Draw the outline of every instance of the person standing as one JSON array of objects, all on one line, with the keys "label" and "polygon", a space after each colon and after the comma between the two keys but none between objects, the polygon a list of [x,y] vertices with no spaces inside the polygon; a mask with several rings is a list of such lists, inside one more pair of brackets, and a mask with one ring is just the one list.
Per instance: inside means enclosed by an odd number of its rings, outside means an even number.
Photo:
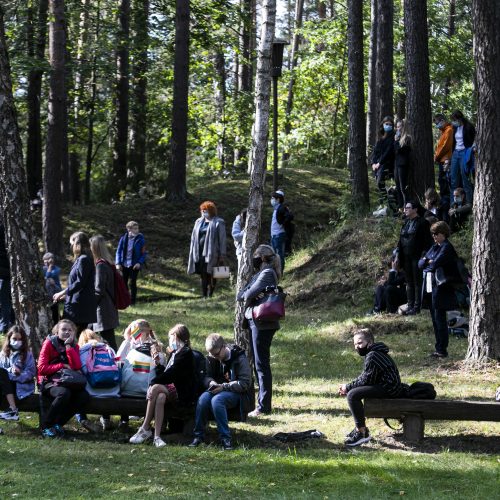
[{"label": "person standing", "polygon": [[90,240],[90,246],[96,267],[95,288],[95,293],[97,304],[97,311],[96,309],[97,321],[91,325],[93,331],[99,333],[102,338],[107,342],[112,349],[116,352],[118,348],[115,337],[115,329],[119,324],[119,318],[118,311],[115,305],[114,270],[114,265],[112,257],[106,245],[105,238],[101,235],[95,235]]},{"label": "person standing", "polygon": [[[452,282],[459,281],[458,271],[456,263],[457,254],[453,246],[448,240],[450,229],[446,222],[440,221],[431,226],[430,230],[435,243],[419,262],[419,268],[424,271],[424,284],[423,291],[424,306],[429,306],[435,335],[435,351],[429,356],[437,358],[444,358],[448,356],[448,328],[446,311],[456,309],[458,304]],[[435,273],[439,268],[445,278],[446,282],[438,283]]]},{"label": "person standing", "polygon": [[407,283],[407,298],[408,302],[406,315],[414,315],[420,313],[421,303],[422,274],[418,267],[418,262],[423,253],[428,250],[432,243],[429,230],[429,224],[425,218],[418,215],[418,211],[419,203],[412,201],[408,201],[405,205],[405,212],[406,220],[401,230],[397,250],[397,255],[396,266],[402,266],[405,272]]},{"label": "person standing", "polygon": [[281,273],[283,273],[285,262],[285,255],[287,236],[285,227],[287,215],[287,208],[284,204],[284,191],[280,190],[274,192],[271,198],[271,204],[273,208],[273,211],[271,223],[271,245],[275,253],[280,256],[281,266]]},{"label": "person standing", "polygon": [[89,323],[95,323],[97,318],[96,312],[97,308],[97,304],[95,296],[95,268],[90,247],[89,237],[84,232],[76,232],[71,235],[70,240],[74,258],[74,262],[69,275],[67,288],[53,295],[54,302],[65,300],[63,315],[63,319],[68,319],[75,323],[77,328],[76,335],[87,328]]},{"label": "person standing", "polygon": [[138,275],[146,260],[147,255],[144,235],[139,232],[139,224],[134,221],[129,221],[126,225],[126,231],[120,238],[115,257],[116,265],[116,269],[122,273],[126,285],[131,295],[131,304],[135,305],[137,297],[137,281]]},{"label": "person standing", "polygon": [[[60,267],[55,265],[55,257],[53,253],[48,252],[43,255],[43,266],[42,270],[45,278],[45,289],[50,297],[59,292],[62,288],[60,281]],[[59,306],[57,302],[55,302],[51,305],[52,319],[55,326],[59,320]]]},{"label": "person standing", "polygon": [[406,128],[406,120],[397,120],[394,145],[395,159],[394,171],[397,193],[398,208],[402,211],[405,204],[409,197],[409,176],[410,164],[411,138],[408,134]]},{"label": "person standing", "polygon": [[200,212],[201,216],[196,220],[192,231],[187,271],[188,274],[199,274],[201,278],[202,297],[212,297],[216,285],[216,281],[212,275],[214,267],[224,265],[226,254],[226,232],[225,221],[221,218],[217,216],[217,206],[211,201],[205,201],[200,206]]},{"label": "person standing", "polygon": [[436,145],[434,156],[434,160],[438,165],[438,182],[443,211],[447,212],[450,205],[450,175],[449,171],[453,148],[453,126],[448,122],[443,114],[436,114],[434,117],[434,122],[435,126],[440,132],[440,136]]},{"label": "person standing", "polygon": [[472,123],[467,120],[461,111],[457,110],[451,114],[452,125],[454,130],[453,145],[453,152],[451,160],[451,191],[462,186],[466,194],[466,202],[471,205],[473,204],[473,186],[469,179],[466,170],[466,154],[468,149],[473,147],[476,131]]},{"label": "person standing", "polygon": [[270,348],[275,333],[280,327],[279,321],[262,321],[253,319],[252,310],[256,298],[262,294],[269,287],[273,289],[277,287],[281,274],[280,258],[269,245],[260,245],[256,250],[253,256],[253,266],[256,271],[245,288],[238,293],[237,300],[245,302],[245,317],[249,322],[252,338],[252,345],[255,364],[255,370],[259,384],[258,403],[256,409],[249,414],[250,417],[257,417],[271,412],[272,390],[272,375],[270,363]]},{"label": "person standing", "polygon": [[247,209],[243,209],[241,213],[237,215],[233,223],[231,232],[236,250],[236,254],[239,268],[241,262],[241,258],[243,253],[243,247],[242,243],[245,232],[245,228],[247,213]]}]

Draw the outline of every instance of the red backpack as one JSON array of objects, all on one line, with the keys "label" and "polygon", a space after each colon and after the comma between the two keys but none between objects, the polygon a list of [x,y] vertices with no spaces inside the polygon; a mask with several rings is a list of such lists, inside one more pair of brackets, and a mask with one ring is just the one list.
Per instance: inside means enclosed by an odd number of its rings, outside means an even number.
[{"label": "red backpack", "polygon": [[112,269],[114,273],[114,303],[115,307],[119,310],[123,310],[127,308],[131,305],[131,298],[130,293],[126,286],[125,282],[122,276],[117,269],[104,259],[99,259],[96,264],[103,262],[109,265]]}]

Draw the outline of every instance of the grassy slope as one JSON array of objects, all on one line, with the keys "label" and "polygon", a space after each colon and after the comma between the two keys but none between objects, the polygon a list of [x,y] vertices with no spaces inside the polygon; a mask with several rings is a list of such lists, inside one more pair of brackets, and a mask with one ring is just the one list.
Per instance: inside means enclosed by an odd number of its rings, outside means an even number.
[{"label": "grassy slope", "polygon": [[[237,497],[384,498],[400,494],[413,498],[491,498],[498,492],[499,424],[458,422],[428,422],[425,442],[416,446],[406,445],[378,419],[368,422],[375,439],[362,449],[346,450],[341,446],[344,434],[353,427],[344,400],[336,396],[337,384],[353,378],[360,370],[361,360],[351,349],[350,332],[358,325],[373,327],[380,339],[389,345],[406,381],[433,380],[441,397],[491,398],[499,378],[495,367],[479,372],[465,372],[461,363],[467,345],[464,339],[451,339],[450,358],[445,362],[430,361],[427,356],[433,345],[432,327],[426,312],[418,318],[385,317],[367,318],[362,314],[370,307],[372,285],[381,267],[381,260],[391,249],[398,234],[397,222],[368,220],[340,223],[343,172],[314,170],[289,172],[291,178],[284,188],[297,216],[301,248],[288,263],[284,285],[292,298],[286,319],[272,346],[275,413],[251,424],[233,424],[239,449],[233,453],[223,453],[214,445],[194,451],[177,444],[158,451],[150,446],[131,447],[118,431],[96,438],[74,430],[67,441],[48,442],[36,437],[34,416],[23,416],[21,422],[3,425],[7,435],[0,438],[0,496],[5,497],[16,494],[21,498],[143,496],[197,497],[211,495],[224,498]],[[247,193],[245,181],[207,182],[203,190],[193,191],[193,200],[180,211],[159,200],[77,210],[68,215],[73,231],[85,220],[87,231],[99,231],[116,241],[122,224],[131,218],[139,220],[149,242],[151,258],[146,278],[141,281],[141,294],[152,299],[171,298],[143,303],[121,315],[123,325],[138,316],[149,318],[163,339],[170,325],[181,320],[190,327],[196,348],[202,349],[205,335],[216,330],[231,338],[233,302],[228,282],[213,302],[197,299],[198,280],[185,276],[184,269],[190,232],[200,199],[215,199],[229,226]],[[274,432],[313,429],[322,430],[327,438],[287,447],[271,439]],[[460,239],[458,247],[466,249],[467,236]],[[213,427],[208,438],[217,440]],[[41,481],[49,472],[51,480]]]}]

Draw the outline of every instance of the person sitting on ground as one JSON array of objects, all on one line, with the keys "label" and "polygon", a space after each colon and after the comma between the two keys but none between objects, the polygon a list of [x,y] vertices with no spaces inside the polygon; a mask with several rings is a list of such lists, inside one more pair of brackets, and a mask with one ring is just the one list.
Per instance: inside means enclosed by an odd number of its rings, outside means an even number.
[{"label": "person sitting on ground", "polygon": [[388,270],[379,282],[375,290],[375,301],[372,313],[376,314],[386,311],[392,314],[397,312],[399,306],[407,302],[406,287],[406,281],[404,272],[399,269],[395,255],[387,263]]},{"label": "person sitting on ground", "polygon": [[[60,279],[60,267],[55,265],[55,258],[53,253],[48,252],[43,255],[43,273],[45,280],[45,288],[49,297],[51,297],[62,290]],[[54,325],[59,321],[59,307],[58,302],[53,302],[51,306],[52,318]]]},{"label": "person sitting on ground", "polygon": [[20,326],[14,325],[8,330],[0,355],[0,397],[5,396],[9,405],[9,410],[0,413],[0,419],[19,421],[19,416],[16,403],[16,399],[21,400],[33,394],[35,390],[34,378],[36,374],[35,361],[32,353],[29,347],[29,341],[24,329]]},{"label": "person sitting on ground", "polygon": [[220,334],[214,333],[207,337],[205,345],[208,352],[207,363],[207,371],[204,384],[207,389],[198,400],[195,419],[194,439],[189,446],[196,447],[203,443],[207,423],[212,415],[215,419],[222,446],[226,450],[232,450],[231,435],[228,424],[227,409],[239,407],[241,420],[245,420],[253,399],[253,388],[251,370],[248,360],[243,350],[239,346],[226,343]]},{"label": "person sitting on ground", "polygon": [[398,369],[392,358],[388,355],[389,349],[383,342],[375,342],[373,334],[367,329],[360,329],[355,334],[353,339],[354,347],[359,355],[365,357],[363,371],[356,379],[349,383],[339,385],[339,394],[347,397],[348,405],[355,422],[355,428],[346,436],[345,445],[352,447],[368,442],[371,438],[365,421],[364,408],[362,400],[368,398],[393,398],[402,397],[405,392],[405,388],[401,381]]},{"label": "person sitting on ground", "polygon": [[[105,347],[113,358],[113,360],[116,356],[114,351],[103,339],[99,334],[89,329],[86,329],[80,334],[78,342],[80,353],[80,359],[82,366],[82,372],[87,376],[87,360],[92,353],[92,349],[95,348]],[[110,387],[94,387],[88,382],[86,386],[86,390],[92,397],[101,398],[107,398],[120,397],[120,382]],[[100,425],[104,431],[110,430],[112,426],[111,423],[110,414],[100,416]],[[86,414],[80,414],[80,420],[88,420]]]},{"label": "person sitting on ground", "polygon": [[408,201],[405,206],[405,211],[406,219],[400,233],[400,237],[397,248],[397,265],[404,269],[407,283],[407,304],[406,315],[420,314],[422,279],[422,274],[418,268],[418,261],[424,252],[430,248],[432,242],[429,230],[429,224],[426,219],[418,215],[419,204],[414,201]]},{"label": "person sitting on ground", "polygon": [[467,221],[469,216],[472,211],[472,205],[466,202],[466,195],[464,189],[460,188],[456,188],[453,193],[453,202],[449,211],[450,225],[451,232],[454,233],[458,231],[463,228]]},{"label": "person sitting on ground", "polygon": [[247,209],[243,209],[240,214],[236,216],[232,226],[232,232],[231,232],[236,250],[236,254],[239,268],[241,262],[241,258],[243,253],[243,248],[242,243],[245,232],[245,228],[247,213]]},{"label": "person sitting on ground", "polygon": [[137,297],[137,280],[139,272],[144,265],[147,257],[146,247],[144,235],[139,232],[139,224],[134,221],[129,221],[126,225],[126,231],[120,238],[115,257],[116,265],[116,269],[122,273],[126,285],[131,295],[131,304],[135,305]]},{"label": "person sitting on ground", "polygon": [[[63,319],[54,326],[52,333],[43,343],[38,360],[38,382],[41,388],[42,408],[44,407],[43,397],[50,400],[50,405],[47,410],[41,411],[42,431],[43,437],[51,438],[64,435],[63,427],[74,414],[83,413],[90,397],[85,388],[79,389],[73,389],[59,385],[58,380],[60,373],[63,369],[69,369],[79,371],[82,367],[79,354],[79,347],[76,341],[77,327],[71,320]],[[87,428],[88,421],[81,421],[82,425]],[[92,425],[89,430],[94,430]]]},{"label": "person sitting on ground", "polygon": [[139,444],[152,437],[151,420],[155,419],[153,444],[157,447],[162,447],[166,445],[160,436],[164,418],[165,403],[189,406],[194,402],[196,392],[194,366],[194,356],[190,346],[190,336],[188,328],[182,324],[177,324],[169,332],[169,348],[171,352],[168,362],[164,362],[165,357],[156,349],[153,354],[156,375],[151,381],[146,395],[147,403],[146,415],[143,423],[136,434],[130,438],[130,443]]},{"label": "person sitting on ground", "polygon": [[430,225],[443,219],[444,215],[443,211],[441,207],[441,203],[440,196],[434,188],[429,188],[424,192],[425,203],[424,205],[426,210],[424,214],[424,218],[428,221]]}]

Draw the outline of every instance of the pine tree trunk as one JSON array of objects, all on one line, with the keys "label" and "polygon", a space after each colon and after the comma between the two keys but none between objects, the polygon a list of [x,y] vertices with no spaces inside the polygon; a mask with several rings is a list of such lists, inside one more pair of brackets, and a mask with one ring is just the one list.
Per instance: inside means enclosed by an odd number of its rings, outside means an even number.
[{"label": "pine tree trunk", "polygon": [[113,151],[112,173],[110,180],[108,192],[112,198],[117,199],[122,191],[126,188],[127,164],[128,131],[129,127],[129,70],[130,0],[120,0],[118,17],[119,27],[117,38],[116,58],[117,62],[116,101],[116,118]]},{"label": "pine tree trunk", "polygon": [[186,176],[187,146],[188,99],[189,83],[189,36],[190,14],[190,0],[176,0],[175,47],[174,74],[174,88],[173,97],[172,120],[171,158],[167,181],[167,199],[171,201],[184,201],[187,195]]},{"label": "pine tree trunk", "polygon": [[10,263],[13,304],[17,323],[23,327],[30,339],[32,348],[36,357],[44,339],[50,332],[50,318],[48,306],[49,301],[46,295],[40,271],[41,265],[38,247],[30,212],[27,184],[23,162],[22,149],[13,97],[9,63],[4,30],[3,11],[0,5],[0,179],[0,208],[3,214],[2,218],[5,226],[7,251]]},{"label": "pine tree trunk", "polygon": [[[456,0],[449,0],[450,2],[449,8],[448,25],[448,38],[451,39],[455,34],[455,27],[456,5]],[[448,110],[449,108],[448,104],[449,92],[450,94],[451,79],[448,74],[445,81],[444,87],[443,110]],[[451,49],[450,51],[450,57],[451,55]]]},{"label": "pine tree trunk", "polygon": [[134,28],[135,33],[134,38],[134,63],[132,71],[133,79],[133,96],[131,114],[130,143],[130,157],[129,168],[127,176],[131,185],[134,190],[138,189],[140,184],[145,181],[146,171],[146,144],[147,122],[147,86],[148,52],[149,41],[148,32],[149,0],[136,0],[134,7]]},{"label": "pine tree trunk", "polygon": [[[36,198],[38,193],[42,188],[42,149],[41,122],[40,113],[42,81],[43,71],[42,66],[44,61],[47,30],[46,26],[47,22],[48,0],[39,0],[37,19],[34,25],[32,41],[29,42],[28,55],[33,60],[33,66],[28,75],[27,103],[28,119],[28,129],[26,166],[29,196],[32,199]],[[29,10],[33,11],[33,7]]]},{"label": "pine tree trunk", "polygon": [[377,132],[380,119],[378,109],[377,89],[376,78],[377,44],[378,21],[377,12],[377,0],[371,0],[371,21],[369,46],[368,67],[367,103],[367,130],[366,134],[367,140],[367,146],[366,155],[369,159],[377,139]]},{"label": "pine tree trunk", "polygon": [[466,360],[471,364],[484,364],[489,359],[500,360],[500,267],[500,234],[499,230],[500,210],[500,171],[499,166],[500,146],[496,136],[500,126],[500,5],[496,0],[473,0],[474,54],[477,71],[478,93],[478,114],[476,142],[478,154],[476,160],[476,180],[474,198],[474,226],[472,280],[469,344]]},{"label": "pine tree trunk", "polygon": [[366,160],[366,132],[364,102],[363,47],[363,7],[362,0],[348,0],[348,91],[349,133],[348,163],[352,181],[351,189],[353,206],[363,209],[369,206],[368,174]]},{"label": "pine tree trunk", "polygon": [[217,140],[217,157],[219,161],[219,168],[221,172],[227,168],[226,163],[226,131],[225,116],[226,94],[226,77],[224,53],[218,49],[213,55],[213,63],[215,71],[215,76],[213,84],[214,92],[215,116],[216,127],[218,139]]},{"label": "pine tree trunk", "polygon": [[[238,273],[237,290],[241,290],[249,280],[253,270],[252,261],[252,256],[259,243],[267,154],[267,146],[269,131],[270,98],[271,90],[271,57],[275,26],[276,12],[276,0],[263,0],[261,15],[262,24],[260,42],[258,50],[255,101],[255,119],[253,127],[250,173],[250,186],[247,217],[243,242],[244,251]],[[244,316],[244,310],[242,302],[237,302],[235,310],[235,340],[250,356],[251,352],[249,331],[240,327]]]},{"label": "pine tree trunk", "polygon": [[378,116],[376,116],[377,123],[377,127],[384,116],[393,116],[393,56],[394,48],[393,25],[394,9],[393,0],[377,0],[377,44],[376,65],[377,105]]},{"label": "pine tree trunk", "polygon": [[404,16],[407,87],[407,120],[408,130],[411,136],[410,175],[409,183],[412,198],[423,200],[424,191],[429,187],[434,187],[433,142],[431,125],[432,121],[431,112],[427,16],[427,0],[405,0]]},{"label": "pine tree trunk", "polygon": [[43,181],[43,229],[46,251],[54,253],[60,259],[63,255],[63,226],[61,208],[61,178],[64,150],[64,133],[67,129],[64,122],[66,114],[65,56],[66,46],[64,0],[49,0],[50,23],[49,28],[49,40],[50,76],[48,114],[46,154],[46,163]]},{"label": "pine tree trunk", "polygon": [[[302,26],[304,0],[297,0],[296,4],[295,15],[294,30],[292,46],[291,61],[291,74],[288,86],[288,94],[286,106],[284,130],[285,140],[285,146],[287,142],[286,137],[291,133],[291,125],[290,116],[293,108],[294,88],[296,75],[294,71],[298,62],[298,52],[300,41],[300,36],[298,32]],[[282,168],[286,168],[290,157],[290,153],[287,146],[286,149],[283,153],[282,158]]]}]

